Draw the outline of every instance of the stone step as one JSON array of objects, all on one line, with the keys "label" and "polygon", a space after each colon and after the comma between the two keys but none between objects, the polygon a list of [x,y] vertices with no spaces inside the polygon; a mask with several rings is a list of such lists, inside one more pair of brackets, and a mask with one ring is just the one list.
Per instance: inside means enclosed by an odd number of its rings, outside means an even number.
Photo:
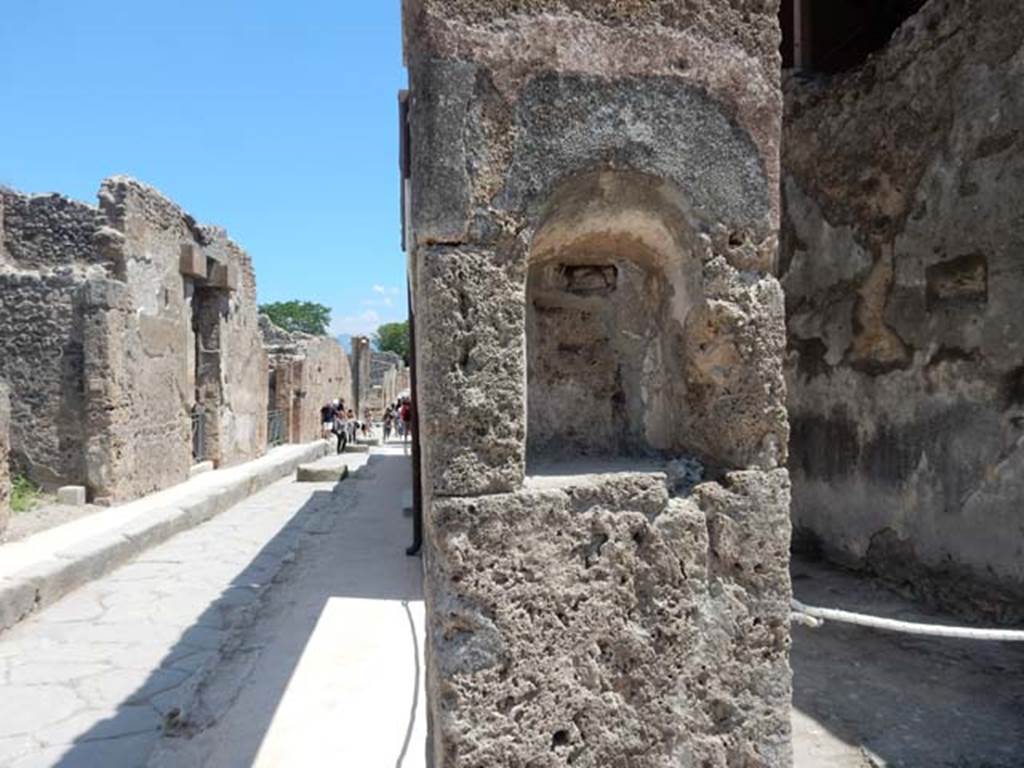
[{"label": "stone step", "polygon": [[344,452],[349,453],[369,453],[371,445],[356,443],[350,443],[345,447]]},{"label": "stone step", "polygon": [[339,482],[348,477],[349,468],[343,455],[338,456],[329,456],[312,463],[301,465],[297,468],[296,482],[310,483],[315,482]]}]

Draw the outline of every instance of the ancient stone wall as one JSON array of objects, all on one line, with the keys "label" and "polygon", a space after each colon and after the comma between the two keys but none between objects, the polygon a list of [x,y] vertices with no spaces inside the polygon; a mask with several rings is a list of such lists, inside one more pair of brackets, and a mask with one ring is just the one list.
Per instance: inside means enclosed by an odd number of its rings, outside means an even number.
[{"label": "ancient stone wall", "polygon": [[408,369],[400,355],[392,352],[371,350],[370,396],[364,407],[369,407],[375,418],[380,418],[387,406],[395,402],[400,394],[409,388],[409,378]]},{"label": "ancient stone wall", "polygon": [[[15,464],[42,485],[82,484],[98,502],[132,498],[186,479],[193,460],[191,416],[194,405],[210,400],[208,440],[211,457],[226,464],[260,455],[266,443],[266,363],[256,324],[255,287],[247,255],[218,231],[200,227],[182,210],[154,190],[124,176],[104,181],[96,208],[53,195],[31,197],[5,191],[2,195],[3,250],[0,254],[0,375],[11,383],[13,415],[12,446]],[[197,329],[216,340],[216,348],[197,355]]]},{"label": "ancient stone wall", "polygon": [[[789,765],[789,630],[787,424],[782,366],[785,338],[783,296],[775,277],[781,101],[775,5],[712,0],[688,4],[632,2],[406,0],[406,58],[410,67],[411,259],[422,452],[428,620],[428,695],[437,768],[492,765],[783,766]],[[695,467],[709,480],[693,487]]]},{"label": "ancient stone wall", "polygon": [[951,604],[1005,614],[1024,597],[1023,530],[1019,523],[1024,500],[1024,313],[1020,312],[1024,265],[1024,131],[1024,6],[1010,0],[933,0],[899,29],[888,46],[855,72],[834,78],[792,77],[786,81],[785,216],[781,257],[791,350],[788,373],[793,432],[791,449],[797,543],[819,547],[843,562],[867,567]]},{"label": "ancient stone wall", "polygon": [[9,459],[10,447],[10,403],[8,390],[4,384],[0,381],[0,535],[8,525],[11,509],[11,480]]},{"label": "ancient stone wall", "polygon": [[382,402],[384,407],[395,402],[402,393],[409,394],[410,386],[410,371],[408,367],[403,364],[399,367],[391,367],[385,374],[381,384],[382,394]]},{"label": "ancient stone wall", "polygon": [[266,350],[269,357],[272,399],[269,407],[281,412],[285,422],[288,441],[296,443],[312,441],[321,437],[320,409],[326,403],[336,399],[349,403],[352,399],[351,367],[346,353],[335,339],[288,332],[276,326],[265,316],[260,316],[260,324]]},{"label": "ancient stone wall", "polygon": [[[216,460],[221,467],[252,460],[266,451],[268,395],[266,383],[268,360],[259,326],[255,276],[250,257],[220,229],[204,228],[209,241],[204,250],[208,258],[215,261],[214,274],[223,273],[225,278],[208,280],[208,299],[202,310],[216,316],[220,371],[219,422],[215,428],[218,435]],[[203,350],[210,353],[212,347]]]},{"label": "ancient stone wall", "polygon": [[134,497],[182,481],[192,464],[190,412],[195,399],[195,339],[191,325],[195,288],[193,280],[182,275],[180,261],[183,246],[201,249],[202,243],[196,224],[180,208],[153,189],[127,177],[115,177],[102,182],[98,203],[112,233],[108,239],[122,267],[122,279],[89,286],[86,317],[88,332],[87,410],[89,418],[88,484],[97,496],[119,499]]},{"label": "ancient stone wall", "polygon": [[348,404],[356,413],[360,419],[365,408],[372,405],[372,366],[373,352],[370,339],[366,337],[353,337],[351,365],[352,369],[352,400]]},{"label": "ancient stone wall", "polygon": [[97,209],[54,195],[28,196],[0,189],[0,367],[0,377],[9,384],[12,410],[11,447],[13,464],[37,483],[47,486],[84,483],[83,397],[83,347],[81,315],[77,308],[81,288],[90,275],[105,275],[112,266],[99,241],[101,219]]},{"label": "ancient stone wall", "polygon": [[370,381],[371,385],[381,385],[383,382],[387,373],[392,369],[404,367],[404,362],[401,356],[394,352],[386,351],[372,350],[371,361]]}]

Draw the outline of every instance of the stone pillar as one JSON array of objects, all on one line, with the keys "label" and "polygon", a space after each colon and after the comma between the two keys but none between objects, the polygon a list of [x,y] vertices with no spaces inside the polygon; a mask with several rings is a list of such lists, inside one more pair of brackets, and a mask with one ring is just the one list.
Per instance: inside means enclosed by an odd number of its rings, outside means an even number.
[{"label": "stone pillar", "polygon": [[791,763],[790,728],[787,423],[781,365],[785,345],[783,295],[775,277],[781,108],[775,4],[740,10],[726,0],[668,3],[405,0],[406,57],[410,72],[411,269],[416,320],[417,390],[424,469],[428,697],[436,768],[491,765],[786,766]]},{"label": "stone pillar", "polygon": [[347,406],[354,408],[357,418],[362,418],[362,409],[368,404],[371,391],[371,378],[372,352],[370,339],[366,337],[352,337],[352,365],[353,371],[352,378],[353,402]]},{"label": "stone pillar", "polygon": [[[4,384],[0,382],[0,534],[4,531],[9,521],[10,513],[11,490],[10,465],[10,403],[8,390]],[[2,208],[0,208],[0,215],[2,215]]]},{"label": "stone pillar", "polygon": [[83,321],[83,375],[85,391],[84,435],[85,441],[85,470],[88,493],[97,503],[110,503],[130,497],[136,466],[132,427],[134,396],[130,362],[127,346],[135,313],[128,286],[122,282],[104,279],[92,279],[81,288],[80,303]]}]

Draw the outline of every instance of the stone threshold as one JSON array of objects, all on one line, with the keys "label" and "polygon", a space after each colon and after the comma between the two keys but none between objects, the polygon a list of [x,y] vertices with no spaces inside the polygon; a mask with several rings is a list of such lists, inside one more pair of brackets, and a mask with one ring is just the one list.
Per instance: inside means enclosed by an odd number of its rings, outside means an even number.
[{"label": "stone threshold", "polygon": [[178,533],[203,523],[296,470],[299,465],[321,458],[331,452],[330,441],[321,440],[307,444],[278,446],[258,459],[239,465],[198,475],[180,484],[128,503],[97,512],[15,542],[0,546],[0,632],[10,628],[34,612],[51,604],[72,590],[108,573],[147,549],[165,541]]}]

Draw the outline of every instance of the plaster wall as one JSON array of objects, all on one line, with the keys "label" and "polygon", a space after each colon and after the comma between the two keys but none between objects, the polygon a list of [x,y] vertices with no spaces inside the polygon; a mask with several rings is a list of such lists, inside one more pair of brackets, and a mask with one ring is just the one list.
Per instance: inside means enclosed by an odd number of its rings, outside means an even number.
[{"label": "plaster wall", "polygon": [[889,45],[856,72],[832,78],[791,78],[786,81],[785,212],[781,256],[791,350],[787,370],[792,425],[793,518],[799,545],[820,549],[834,559],[881,574],[943,604],[1006,618],[1019,618],[1024,592],[1024,528],[1019,524],[1024,495],[1024,321],[1018,296],[1024,287],[1024,155],[1021,151],[1024,99],[1019,85],[1024,74],[1024,12],[1019,4],[997,0],[932,1],[898,30]]}]

